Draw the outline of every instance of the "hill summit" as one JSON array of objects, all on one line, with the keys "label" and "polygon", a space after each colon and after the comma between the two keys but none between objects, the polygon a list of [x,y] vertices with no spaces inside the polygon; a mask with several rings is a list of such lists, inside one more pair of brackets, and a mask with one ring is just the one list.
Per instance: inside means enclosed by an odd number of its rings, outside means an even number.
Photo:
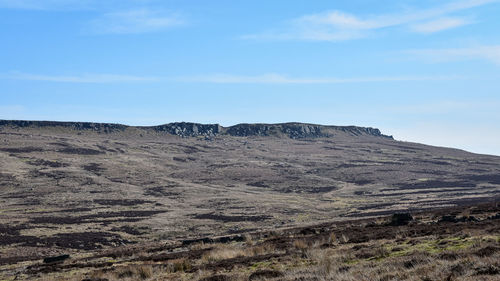
[{"label": "hill summit", "polygon": [[244,137],[255,136],[273,136],[278,137],[285,136],[294,139],[309,138],[332,137],[339,133],[346,133],[353,136],[365,135],[378,137],[391,138],[393,136],[388,136],[381,133],[379,129],[369,127],[347,126],[331,126],[314,124],[300,123],[295,122],[291,123],[265,124],[260,123],[256,124],[238,124],[233,126],[225,127],[218,124],[205,124],[186,122],[177,122],[154,126],[129,126],[120,124],[106,123],[77,122],[37,121],[9,120],[0,120],[0,127],[15,127],[20,128],[33,127],[37,128],[52,127],[60,127],[78,130],[88,130],[106,133],[120,131],[124,131],[130,128],[149,131],[162,132],[183,137],[191,137],[198,136],[211,137],[219,135],[224,135]]}]

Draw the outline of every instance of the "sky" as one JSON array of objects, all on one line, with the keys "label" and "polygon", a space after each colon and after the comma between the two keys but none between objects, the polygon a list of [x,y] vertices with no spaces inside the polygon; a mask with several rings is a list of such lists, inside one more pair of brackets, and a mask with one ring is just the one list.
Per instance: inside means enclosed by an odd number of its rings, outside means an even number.
[{"label": "sky", "polygon": [[0,119],[112,122],[133,125],[155,125],[179,121],[219,124],[301,122],[331,125],[354,125],[378,128],[395,139],[463,149],[479,153],[500,155],[500,0],[383,0],[317,1],[151,0],[0,0]]}]

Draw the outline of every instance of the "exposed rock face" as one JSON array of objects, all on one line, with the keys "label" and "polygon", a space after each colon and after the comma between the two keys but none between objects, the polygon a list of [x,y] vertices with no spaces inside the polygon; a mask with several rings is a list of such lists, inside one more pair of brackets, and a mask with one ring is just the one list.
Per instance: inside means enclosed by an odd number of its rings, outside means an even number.
[{"label": "exposed rock face", "polygon": [[184,137],[203,136],[212,137],[210,136],[215,136],[219,134],[221,130],[221,126],[217,124],[202,124],[183,122],[173,123],[151,127],[154,130],[158,132],[166,132],[171,134],[180,136]]},{"label": "exposed rock face", "polygon": [[30,127],[60,127],[72,129],[77,130],[89,130],[101,132],[108,133],[125,130],[128,126],[119,124],[105,123],[78,122],[68,122],[46,121],[34,121],[12,120],[0,120],[0,127],[17,127],[21,128]]},{"label": "exposed rock face", "polygon": [[240,124],[233,126],[229,127],[226,131],[227,134],[233,136],[266,136],[275,135],[273,136],[285,135],[291,138],[297,139],[298,138],[308,138],[327,137],[331,136],[327,133],[322,132],[322,127],[326,126],[317,125],[294,123],[287,123],[285,124]]},{"label": "exposed rock face", "polygon": [[[280,137],[285,136],[293,139],[310,138],[333,137],[336,133],[343,132],[353,136],[358,136],[365,135],[379,137],[392,138],[381,133],[379,129],[353,126],[328,126],[312,124],[296,123],[268,124],[240,124],[228,127],[223,127],[217,124],[202,124],[186,122],[177,122],[157,126],[143,127],[132,127],[144,130],[152,130],[156,132],[162,132],[183,137],[193,137],[197,136],[212,137],[219,135],[226,135],[243,137],[254,136],[271,136]],[[118,131],[123,131],[131,127],[126,125],[106,123],[74,122],[34,121],[0,120],[0,128],[5,127],[63,127],[76,130],[88,130],[105,133],[110,133]]]}]

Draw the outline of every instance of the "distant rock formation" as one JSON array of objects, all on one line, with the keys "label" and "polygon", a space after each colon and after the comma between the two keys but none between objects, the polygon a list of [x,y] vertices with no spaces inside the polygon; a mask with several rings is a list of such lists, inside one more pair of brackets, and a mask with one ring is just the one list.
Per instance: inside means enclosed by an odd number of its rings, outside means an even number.
[{"label": "distant rock formation", "polygon": [[35,121],[13,120],[0,120],[0,127],[17,127],[21,128],[30,127],[38,128],[49,127],[60,127],[72,129],[77,130],[89,130],[108,133],[119,131],[123,131],[129,126],[119,124],[105,123],[79,122],[70,122],[48,121]]},{"label": "distant rock formation", "polygon": [[167,133],[184,137],[203,136],[210,137],[218,135],[221,131],[221,126],[217,124],[203,124],[184,122],[180,122],[176,123],[172,123],[156,126],[150,127],[146,127],[154,130],[158,132],[167,132]]},{"label": "distant rock formation", "polygon": [[364,135],[377,137],[392,138],[392,136],[387,136],[382,134],[379,129],[367,127],[347,126],[329,126],[312,124],[298,123],[264,124],[239,124],[228,127],[223,127],[218,124],[203,124],[187,122],[178,122],[155,126],[129,126],[120,124],[106,123],[76,122],[38,121],[4,120],[0,120],[0,128],[5,127],[21,128],[28,127],[40,128],[47,127],[61,127],[76,130],[89,130],[101,133],[110,133],[124,131],[129,128],[135,128],[141,130],[152,130],[156,132],[161,132],[184,137],[194,137],[198,136],[211,137],[222,135],[236,136],[240,137],[259,136],[263,137],[270,136],[281,137],[285,136],[294,139],[332,137],[339,132],[343,132],[353,136],[360,136]]}]

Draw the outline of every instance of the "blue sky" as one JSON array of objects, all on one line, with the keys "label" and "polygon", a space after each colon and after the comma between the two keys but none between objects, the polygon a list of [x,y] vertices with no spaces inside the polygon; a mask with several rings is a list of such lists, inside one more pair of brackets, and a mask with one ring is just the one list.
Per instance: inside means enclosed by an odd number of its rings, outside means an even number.
[{"label": "blue sky", "polygon": [[231,125],[244,122],[283,122],[294,121],[338,125],[355,125],[376,127],[400,140],[455,147],[477,152],[500,155],[500,1],[496,0],[314,1],[288,1],[116,0],[0,0],[0,119],[60,120],[114,122],[136,125],[148,125],[185,121]]}]

